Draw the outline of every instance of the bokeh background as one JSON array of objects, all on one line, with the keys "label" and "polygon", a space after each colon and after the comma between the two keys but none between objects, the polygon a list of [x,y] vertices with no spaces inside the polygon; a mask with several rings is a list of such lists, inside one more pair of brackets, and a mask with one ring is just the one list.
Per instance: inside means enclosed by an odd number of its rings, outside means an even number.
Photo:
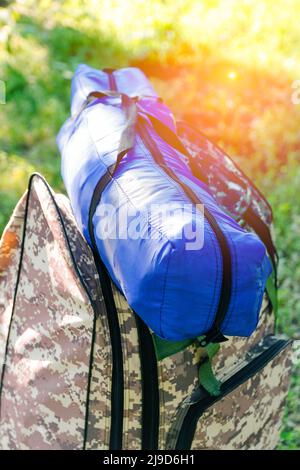
[{"label": "bokeh background", "polygon": [[[278,246],[281,259],[279,274],[280,284],[278,330],[300,339],[299,315],[300,304],[300,104],[293,103],[292,97],[300,77],[300,0],[100,0],[20,1],[0,1],[0,78],[6,86],[6,104],[0,104],[0,234],[17,200],[25,189],[29,174],[34,171],[43,173],[56,190],[63,191],[60,169],[60,160],[55,140],[59,128],[69,114],[70,79],[78,63],[84,62],[97,68],[133,65],[140,67],[147,73],[159,93],[178,116],[186,118],[220,145],[225,148],[268,197],[274,209]],[[300,449],[299,367],[295,367],[283,424],[279,449]]]}]

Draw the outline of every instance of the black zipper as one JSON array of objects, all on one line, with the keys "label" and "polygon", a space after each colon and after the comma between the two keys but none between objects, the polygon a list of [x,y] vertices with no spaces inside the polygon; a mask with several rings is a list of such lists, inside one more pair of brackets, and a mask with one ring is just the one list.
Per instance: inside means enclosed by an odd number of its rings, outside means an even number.
[{"label": "black zipper", "polygon": [[[229,246],[225,236],[214,217],[204,205],[204,215],[214,232],[220,246],[222,257],[222,279],[220,296],[217,310],[212,328],[207,333],[200,344],[204,348],[209,342],[221,342],[226,340],[220,330],[227,313],[231,297],[232,279],[231,254]],[[147,128],[148,124],[144,118],[139,117],[138,122],[138,130],[141,138],[145,146],[147,147],[156,163],[182,188],[185,193],[194,204],[201,204],[200,200],[193,190],[179,179],[175,172],[165,164],[163,156],[155,142],[152,138]]]},{"label": "black zipper", "polygon": [[104,300],[106,306],[112,349],[112,377],[111,400],[111,418],[110,441],[110,450],[122,450],[123,421],[124,395],[123,364],[123,360],[120,329],[117,310],[115,304],[109,275],[103,262],[99,254],[95,239],[93,223],[93,217],[103,191],[111,179],[110,173],[106,173],[99,181],[94,191],[91,201],[89,213],[88,228],[92,246],[95,262],[99,276]]},{"label": "black zipper", "polygon": [[[175,444],[174,448],[177,450],[187,450],[191,448],[192,443],[195,433],[198,421],[202,414],[215,403],[223,398],[235,389],[252,377],[261,370],[284,349],[292,342],[290,340],[280,339],[273,337],[266,337],[265,340],[273,339],[273,343],[266,349],[257,356],[252,359],[249,363],[226,380],[221,385],[221,395],[214,397],[210,395],[202,388],[198,388],[190,398],[191,404],[188,403],[180,409],[182,416],[178,415],[177,420],[180,416],[180,421],[181,425],[172,440]],[[198,400],[197,395],[201,397]]]},{"label": "black zipper", "polygon": [[158,376],[156,355],[153,344],[153,340],[148,328],[142,320],[135,313],[135,318],[139,341],[139,349],[141,365],[142,391],[142,450],[158,450],[159,412],[159,395]]}]

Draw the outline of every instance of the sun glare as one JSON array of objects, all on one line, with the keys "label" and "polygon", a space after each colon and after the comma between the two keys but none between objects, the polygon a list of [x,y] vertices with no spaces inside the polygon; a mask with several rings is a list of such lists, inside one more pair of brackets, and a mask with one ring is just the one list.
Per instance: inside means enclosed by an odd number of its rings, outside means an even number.
[{"label": "sun glare", "polygon": [[237,76],[236,72],[235,71],[231,71],[227,73],[229,74],[227,75],[230,80],[235,80]]}]

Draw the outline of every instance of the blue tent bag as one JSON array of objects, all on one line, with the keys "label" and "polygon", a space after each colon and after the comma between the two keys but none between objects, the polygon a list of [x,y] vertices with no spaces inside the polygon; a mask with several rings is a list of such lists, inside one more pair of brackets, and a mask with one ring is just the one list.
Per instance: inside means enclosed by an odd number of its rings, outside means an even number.
[{"label": "blue tent bag", "polygon": [[256,234],[246,231],[220,208],[207,186],[193,175],[182,150],[161,135],[177,136],[173,114],[157,95],[140,69],[133,68],[97,70],[81,64],[75,72],[72,83],[71,116],[62,127],[57,139],[62,158],[62,176],[78,223],[88,242],[99,255],[111,278],[126,298],[130,306],[159,337],[169,340],[178,341],[205,335],[204,343],[223,341],[225,335],[249,336],[256,327],[267,279],[272,270],[265,246]]}]

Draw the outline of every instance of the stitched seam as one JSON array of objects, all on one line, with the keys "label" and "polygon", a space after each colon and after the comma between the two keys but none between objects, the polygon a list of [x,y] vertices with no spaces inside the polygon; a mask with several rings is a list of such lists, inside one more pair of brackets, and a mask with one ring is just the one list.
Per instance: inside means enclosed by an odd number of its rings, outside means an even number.
[{"label": "stitched seam", "polygon": [[[238,267],[237,260],[238,262],[236,247],[231,236],[229,232],[228,231],[227,235],[229,238],[234,252],[234,256],[233,257],[231,252],[231,259],[234,265],[233,267],[232,265],[231,286],[231,294],[230,292],[232,305],[228,312],[224,321],[224,325],[221,325],[221,330],[226,328],[228,325],[230,320],[231,320],[233,312],[236,306],[237,295],[237,285],[238,271]],[[235,272],[235,276],[233,276],[234,271]]]},{"label": "stitched seam", "polygon": [[[212,247],[213,245],[215,255],[214,260],[216,272],[216,280],[219,280],[219,274],[220,272],[218,264],[219,257],[218,256],[217,243],[218,243],[215,237],[211,232],[211,228],[209,223],[207,221],[207,224],[209,228],[208,233],[212,242]],[[215,306],[216,293],[217,287],[217,282],[214,283],[214,284],[212,301],[210,307],[207,317],[204,329],[205,332],[206,330],[209,322],[210,322],[212,310],[213,310],[213,307],[218,308],[218,306]],[[214,317],[214,319],[216,315],[216,311]],[[218,284],[220,285],[220,281]],[[220,250],[220,245],[219,248]],[[222,258],[222,253],[221,256]],[[221,285],[220,288],[221,290]]]},{"label": "stitched seam", "polygon": [[[262,304],[264,292],[265,290],[263,284],[260,287],[259,291],[259,295],[257,297],[255,313],[256,322],[260,321],[259,320],[259,316]],[[263,268],[261,264],[259,267],[260,275],[261,279],[262,278],[263,270]]]},{"label": "stitched seam", "polygon": [[164,277],[162,293],[162,297],[160,309],[159,320],[160,330],[160,334],[163,338],[164,337],[162,331],[162,316],[165,299],[166,291],[167,279],[170,261],[172,252],[175,251],[173,248],[169,251],[168,255],[168,259],[167,260],[165,273]]}]

